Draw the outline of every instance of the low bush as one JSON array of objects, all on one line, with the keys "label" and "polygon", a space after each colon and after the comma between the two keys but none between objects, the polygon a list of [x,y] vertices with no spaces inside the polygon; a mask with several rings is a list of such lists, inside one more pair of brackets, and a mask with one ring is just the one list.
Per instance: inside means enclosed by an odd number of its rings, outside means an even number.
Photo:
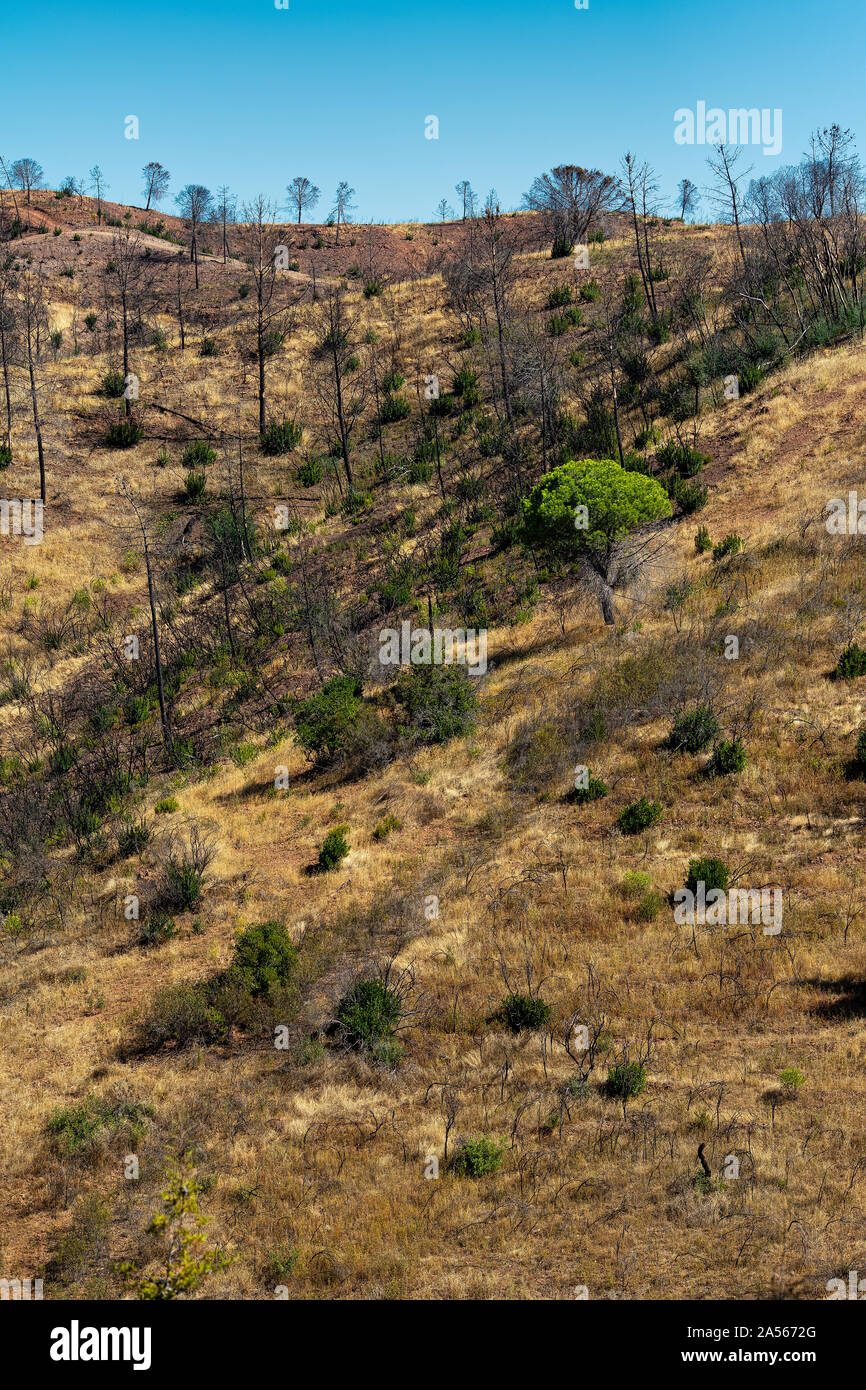
[{"label": "low bush", "polygon": [[500,1168],[507,1150],[507,1143],[497,1142],[487,1136],[465,1138],[458,1147],[450,1163],[451,1169],[456,1176],[476,1179],[496,1171]]},{"label": "low bush", "polygon": [[374,841],[379,842],[384,841],[392,832],[402,828],[399,819],[392,813],[387,813],[378,823],[372,831],[372,837]]},{"label": "low bush", "polygon": [[745,747],[741,740],[736,739],[730,740],[721,740],[715,745],[708,767],[710,774],[716,776],[736,774],[744,770],[748,761]]},{"label": "low bush", "polygon": [[195,1044],[209,1044],[223,1040],[228,1030],[228,1022],[224,1015],[209,1002],[206,987],[189,983],[176,983],[159,990],[152,1001],[142,1029],[142,1044],[149,1049],[156,1049],[170,1042],[183,1046]]},{"label": "low bush", "polygon": [[548,292],[545,307],[549,309],[561,308],[571,304],[573,295],[571,286],[567,283],[555,287]]},{"label": "low bush", "polygon": [[409,403],[403,396],[387,393],[383,399],[380,410],[380,420],[382,424],[394,423],[405,419],[411,414],[411,408]]},{"label": "low bush", "polygon": [[107,1130],[116,1131],[124,1127],[132,1141],[138,1141],[144,1133],[145,1120],[153,1115],[152,1107],[122,1100],[114,1103],[88,1095],[82,1100],[54,1109],[46,1123],[45,1128],[56,1150],[64,1157],[80,1156],[92,1149],[100,1134]]},{"label": "low bush", "polygon": [[177,927],[175,919],[168,912],[161,909],[157,909],[148,913],[141,927],[139,938],[139,944],[143,946],[156,946],[162,944],[176,935]]},{"label": "low bush", "polygon": [[588,770],[587,785],[584,787],[575,785],[568,793],[566,799],[573,804],[584,804],[605,797],[609,792],[609,788],[604,781],[593,776]]},{"label": "low bush", "polygon": [[692,478],[710,462],[709,456],[701,453],[691,446],[673,441],[669,441],[656,452],[656,463],[661,470],[672,469],[682,478]]},{"label": "low bush", "polygon": [[618,818],[617,825],[623,834],[637,834],[660,822],[663,812],[663,806],[659,803],[650,801],[643,795],[639,800],[625,807]]},{"label": "low bush", "polygon": [[856,679],[866,675],[866,649],[853,642],[842,652],[833,673],[835,679]]},{"label": "low bush", "polygon": [[103,394],[110,399],[119,399],[123,398],[126,387],[125,377],[122,371],[115,370],[111,370],[103,376],[102,383]]},{"label": "low bush", "polygon": [[191,503],[196,503],[202,500],[206,490],[206,476],[204,472],[190,471],[185,477],[183,490],[185,499]]},{"label": "low bush", "polygon": [[577,306],[572,306],[560,314],[554,314],[547,322],[547,331],[550,336],[555,337],[562,336],[571,329],[580,325],[582,318],[581,311]]},{"label": "low bush", "polygon": [[143,436],[143,429],[139,422],[130,417],[128,418],[123,417],[110,424],[103,442],[109,447],[116,448],[128,448],[133,447],[139,443]]},{"label": "low bush", "polygon": [[124,857],[141,852],[150,839],[150,829],[145,819],[143,818],[137,821],[131,820],[125,821],[118,832],[118,851]]},{"label": "low bush", "polygon": [[265,993],[274,985],[286,985],[290,980],[297,966],[297,953],[287,929],[281,922],[269,921],[263,923],[251,925],[240,931],[236,937],[234,955],[234,967],[243,983],[253,996]]},{"label": "low bush", "polygon": [[703,484],[693,481],[687,481],[676,475],[668,490],[673,499],[679,506],[684,515],[688,515],[701,510],[706,504],[708,496],[708,488]]},{"label": "low bush", "polygon": [[402,672],[395,685],[394,694],[406,717],[401,732],[424,743],[441,743],[467,732],[475,720],[478,702],[476,689],[464,665],[456,663],[440,665],[415,665]]},{"label": "low bush", "polygon": [[625,1100],[633,1098],[642,1093],[646,1089],[647,1079],[645,1067],[638,1062],[625,1060],[616,1064],[609,1069],[605,1087],[606,1092],[609,1097]]},{"label": "low bush", "polygon": [[318,858],[318,866],[324,873],[337,867],[348,854],[350,847],[346,837],[347,825],[340,825],[330,830],[326,835],[320,850]]},{"label": "low bush", "polygon": [[727,891],[729,884],[729,878],[728,871],[723,861],[713,857],[704,857],[690,861],[685,886],[693,893],[697,893],[699,883],[703,883],[707,893],[716,889]]},{"label": "low bush", "polygon": [[181,457],[181,466],[192,471],[200,471],[216,461],[216,451],[205,440],[195,440],[185,448]]},{"label": "low bush", "polygon": [[301,441],[303,433],[303,428],[294,417],[280,421],[270,421],[260,437],[260,451],[267,456],[283,455],[294,450]]},{"label": "low bush", "polygon": [[399,991],[389,986],[384,980],[377,978],[359,979],[340,1000],[336,1015],[339,1033],[343,1045],[354,1050],[364,1050],[374,1054],[393,1040],[403,1015],[403,1002]]},{"label": "low bush", "polygon": [[541,1029],[548,1023],[552,1015],[552,1007],[539,998],[517,993],[511,993],[503,1000],[499,1010],[499,1016],[509,1030],[514,1033]]},{"label": "low bush", "polygon": [[719,731],[718,720],[711,706],[699,703],[693,710],[680,712],[675,715],[668,739],[668,746],[675,751],[697,753],[708,747]]},{"label": "low bush", "polygon": [[728,533],[721,542],[713,546],[713,559],[718,560],[738,553],[743,549],[744,543],[741,537],[733,533]]},{"label": "low bush", "polygon": [[300,486],[309,487],[316,485],[322,481],[323,473],[323,467],[321,459],[316,456],[303,462],[298,468],[297,479]]},{"label": "low bush", "polygon": [[325,760],[334,758],[351,746],[352,735],[361,709],[361,685],[354,677],[338,676],[325,683],[320,692],[297,702],[295,706],[295,734],[298,742],[306,754]]}]

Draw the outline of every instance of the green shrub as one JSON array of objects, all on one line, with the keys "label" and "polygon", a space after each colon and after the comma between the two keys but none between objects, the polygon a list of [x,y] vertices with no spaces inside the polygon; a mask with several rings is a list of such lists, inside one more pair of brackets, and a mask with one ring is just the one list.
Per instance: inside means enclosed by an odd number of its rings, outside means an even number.
[{"label": "green shrub", "polygon": [[609,1068],[605,1089],[609,1097],[625,1100],[634,1098],[645,1090],[647,1082],[645,1067],[636,1061],[623,1061]]},{"label": "green shrub", "polygon": [[405,713],[406,722],[402,731],[426,743],[441,743],[466,732],[474,723],[478,701],[475,686],[463,663],[438,665],[414,665],[400,673],[394,689],[395,698]]},{"label": "green shrub", "polygon": [[216,451],[204,440],[194,440],[184,450],[180,460],[181,466],[192,471],[200,471],[216,461]]},{"label": "green shrub", "polygon": [[293,451],[301,441],[303,433],[303,428],[294,417],[280,421],[273,421],[269,423],[260,437],[260,448],[262,453],[268,456],[280,455]]},{"label": "green shrub", "polygon": [[159,909],[149,912],[142,925],[138,942],[143,946],[156,946],[162,944],[176,935],[177,929],[175,919],[166,911]]},{"label": "green shrub", "polygon": [[401,823],[397,817],[392,813],[388,813],[378,823],[373,830],[372,837],[375,841],[380,842],[384,840],[394,831],[401,829]]},{"label": "green shrub", "polygon": [[763,381],[765,373],[756,363],[749,363],[740,368],[738,380],[740,394],[745,395],[754,390]]},{"label": "green shrub", "polygon": [[330,830],[326,835],[318,855],[318,865],[321,871],[329,871],[337,867],[349,853],[349,844],[346,838],[347,825],[340,825]]},{"label": "green shrub", "polygon": [[178,808],[178,800],[173,796],[169,795],[156,801],[154,809],[157,814],[166,814],[175,812]]},{"label": "green shrub", "polygon": [[677,751],[696,753],[707,747],[717,735],[719,728],[718,720],[713,710],[709,705],[699,704],[694,710],[680,712],[675,715],[668,739],[668,746]]},{"label": "green shrub", "polygon": [[410,462],[407,477],[408,482],[413,483],[425,483],[431,480],[433,471],[432,463],[425,458],[414,456]]},{"label": "green shrub", "polygon": [[547,331],[550,336],[557,337],[562,336],[572,328],[580,325],[582,318],[581,310],[577,307],[573,306],[568,308],[561,314],[554,314],[547,322]]},{"label": "green shrub", "polygon": [[118,851],[124,857],[141,852],[150,839],[150,829],[143,817],[140,821],[127,820],[118,832]]},{"label": "green shrub", "polygon": [[638,871],[627,871],[624,876],[620,888],[627,899],[636,901],[636,916],[640,921],[654,921],[662,907],[662,896],[653,888],[652,880],[648,874]]},{"label": "green shrub", "polygon": [[342,1042],[346,1047],[375,1053],[382,1045],[392,1041],[403,1015],[403,1003],[398,991],[379,978],[367,978],[357,981],[341,999],[337,1009],[337,1018]]},{"label": "green shrub", "polygon": [[152,1001],[142,1028],[142,1043],[146,1048],[156,1049],[171,1041],[182,1047],[194,1044],[209,1044],[223,1040],[228,1030],[228,1022],[222,1013],[211,1005],[205,987],[187,983],[177,983],[159,990]]},{"label": "green shrub", "polygon": [[716,889],[726,892],[729,885],[729,878],[728,871],[723,861],[713,857],[703,857],[699,859],[690,861],[685,886],[693,893],[697,893],[699,882],[704,884],[706,893]]},{"label": "green shrub", "polygon": [[656,452],[656,460],[660,469],[673,469],[681,478],[692,478],[698,473],[710,462],[710,458],[688,445],[678,443],[674,441],[669,441]]},{"label": "green shrub", "polygon": [[216,340],[209,336],[204,336],[200,342],[199,353],[199,357],[206,358],[216,356],[217,352]]},{"label": "green shrub", "polygon": [[708,529],[705,525],[701,525],[695,535],[695,548],[698,553],[704,553],[714,547],[709,535]]},{"label": "green shrub", "polygon": [[361,684],[353,677],[339,676],[325,683],[320,692],[295,703],[295,732],[297,740],[306,754],[331,760],[351,747],[353,733],[362,705],[360,698]]},{"label": "green shrub", "polygon": [[461,406],[465,409],[471,408],[479,404],[481,398],[478,372],[468,368],[462,368],[455,374],[452,384],[452,394],[460,400]]},{"label": "green shrub", "polygon": [[574,242],[566,236],[557,235],[554,239],[551,250],[551,259],[562,259],[570,255],[574,248]]},{"label": "green shrub", "polygon": [[117,448],[126,448],[133,447],[139,443],[143,436],[142,426],[135,419],[123,417],[109,425],[104,441],[108,447]]},{"label": "green shrub", "polygon": [[744,543],[741,537],[733,533],[728,533],[720,543],[716,544],[713,548],[713,559],[718,560],[726,557],[738,553],[743,549]]},{"label": "green shrub", "polygon": [[111,399],[120,399],[124,397],[126,386],[125,378],[122,371],[115,370],[111,370],[103,376],[102,384],[103,394]]},{"label": "green shrub", "polygon": [[104,1123],[102,1106],[89,1096],[83,1101],[73,1103],[65,1107],[56,1107],[48,1118],[45,1127],[57,1150],[65,1156],[72,1156],[92,1147]]},{"label": "green shrub", "polygon": [[88,1094],[84,1099],[53,1110],[46,1123],[45,1128],[58,1152],[67,1157],[76,1156],[91,1148],[101,1131],[128,1127],[131,1138],[140,1139],[144,1131],[144,1121],[153,1115],[152,1107],[122,1100],[113,1104]]},{"label": "green shrub", "polygon": [[566,283],[555,287],[549,291],[546,301],[546,308],[550,309],[561,308],[571,304],[572,300],[572,289],[570,285]]},{"label": "green shrub", "polygon": [[787,1097],[791,1099],[795,1098],[800,1089],[804,1083],[806,1078],[796,1067],[790,1067],[780,1071],[780,1081]]},{"label": "green shrub", "polygon": [[204,472],[190,471],[184,479],[184,495],[187,501],[193,503],[200,502],[206,492],[206,476]]},{"label": "green shrub", "polygon": [[738,739],[731,740],[721,740],[715,745],[708,769],[712,776],[736,774],[743,771],[747,763],[747,754],[744,744]]},{"label": "green shrub", "polygon": [[498,1015],[512,1033],[542,1029],[549,1021],[552,1014],[551,1006],[538,998],[511,992],[502,1002]]},{"label": "green shrub", "polygon": [[589,772],[586,788],[574,786],[569,792],[566,799],[573,804],[583,804],[605,797],[609,792],[609,787],[600,779],[595,777]]},{"label": "green shrub", "polygon": [[12,453],[11,446],[5,443],[0,445],[0,470],[4,470],[9,467],[12,462]]},{"label": "green shrub", "polygon": [[836,679],[855,679],[866,675],[866,650],[856,643],[851,643],[841,654],[833,673]]},{"label": "green shrub", "polygon": [[856,753],[855,755],[856,761],[860,768],[866,769],[866,728],[859,733],[856,745]]},{"label": "green shrub", "polygon": [[451,1168],[456,1176],[476,1179],[498,1170],[501,1166],[508,1145],[504,1142],[498,1143],[487,1136],[469,1137],[462,1141],[451,1160]]},{"label": "green shrub", "polygon": [[384,391],[390,393],[399,391],[404,384],[405,379],[402,373],[396,369],[391,369],[384,374],[382,381],[382,387]]},{"label": "green shrub", "polygon": [[241,768],[246,766],[256,758],[261,750],[254,744],[250,742],[243,742],[234,746],[230,752],[230,756],[235,765]]},{"label": "green shrub", "polygon": [[309,487],[316,485],[322,481],[323,473],[323,467],[321,459],[316,456],[305,461],[298,467],[297,480],[300,486]]},{"label": "green shrub", "polygon": [[408,417],[411,412],[410,404],[404,397],[387,393],[383,399],[380,411],[380,419],[382,424],[398,422]]},{"label": "green shrub", "polygon": [[651,827],[660,821],[664,810],[660,803],[650,801],[643,795],[639,800],[625,807],[618,818],[617,823],[620,830],[626,834],[637,834]]},{"label": "green shrub", "polygon": [[676,475],[669,489],[670,494],[680,507],[683,514],[688,515],[701,510],[706,504],[708,496],[708,488],[703,484],[693,481],[687,481]]},{"label": "green shrub", "polygon": [[580,298],[586,302],[598,301],[601,292],[598,284],[595,280],[591,280],[580,286]]},{"label": "green shrub", "polygon": [[297,963],[297,953],[286,927],[280,922],[268,921],[263,923],[251,925],[240,931],[236,937],[234,953],[234,966],[247,989],[254,996],[266,993],[272,985],[286,985],[291,978]]},{"label": "green shrub", "polygon": [[171,905],[179,911],[186,911],[197,905],[201,898],[204,885],[204,874],[189,862],[181,858],[176,862],[169,863],[166,870],[167,878],[166,896]]}]

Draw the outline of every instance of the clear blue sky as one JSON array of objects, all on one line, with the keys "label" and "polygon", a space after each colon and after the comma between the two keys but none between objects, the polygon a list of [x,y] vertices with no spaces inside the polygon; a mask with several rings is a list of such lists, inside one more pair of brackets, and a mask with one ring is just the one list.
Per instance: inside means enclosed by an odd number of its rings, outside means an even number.
[{"label": "clear blue sky", "polygon": [[[719,5],[682,0],[592,0],[583,12],[569,0],[294,0],[282,11],[270,0],[143,0],[134,3],[5,0],[0,153],[38,158],[51,185],[100,163],[117,201],[141,203],[140,168],[148,159],[160,160],[173,174],[169,200],[184,183],[226,184],[243,199],[262,191],[285,203],[285,185],[295,173],[306,173],[324,191],[317,217],[324,219],[337,181],[345,178],[357,189],[357,220],[430,219],[441,196],[455,203],[454,183],[467,176],[482,197],[494,185],[504,207],[516,207],[535,174],[560,161],[614,169],[627,148],[654,164],[668,199],[683,175],[704,186],[706,149],[674,144],[674,110],[704,101],[708,106],[782,108],[784,145],[778,159],[750,149],[749,161],[761,173],[798,158],[813,127],[836,122],[853,128],[866,155],[866,99],[862,72],[866,40],[865,0],[725,0]],[[124,117],[139,117],[140,139],[124,139]],[[426,116],[439,118],[439,140],[424,139]]]}]

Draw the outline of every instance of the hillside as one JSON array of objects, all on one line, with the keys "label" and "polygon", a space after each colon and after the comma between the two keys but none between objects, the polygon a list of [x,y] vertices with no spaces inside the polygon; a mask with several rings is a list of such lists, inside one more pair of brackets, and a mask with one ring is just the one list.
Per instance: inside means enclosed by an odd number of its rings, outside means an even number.
[{"label": "hillside", "polygon": [[[124,1297],[161,1267],[162,1238],[147,1229],[174,1171],[199,1182],[207,1245],[231,1260],[202,1277],[194,1296],[236,1298],[574,1298],[821,1299],[829,1279],[866,1266],[863,769],[855,749],[865,718],[862,678],[832,678],[841,654],[864,635],[862,540],[828,532],[825,509],[866,477],[866,344],[851,316],[800,334],[787,278],[748,311],[737,289],[741,253],[730,226],[653,221],[649,304],[629,219],[612,215],[591,230],[588,269],[551,255],[551,228],[541,213],[386,227],[251,225],[201,231],[197,266],[179,218],[34,192],[28,230],[6,242],[0,314],[8,313],[11,455],[0,482],[5,499],[38,497],[39,467],[28,372],[28,329],[47,479],[42,541],[0,535],[2,825],[0,1200],[3,1268],[44,1277],[46,1298]],[[522,501],[548,470],[568,460],[621,457],[630,476],[656,480],[672,504],[609,624],[585,571],[521,537]],[[380,664],[381,632],[404,624],[487,631],[487,670],[468,685],[408,691],[410,677]],[[781,926],[677,922],[673,896],[702,857],[722,860],[736,888],[780,890]],[[236,955],[238,932],[266,922],[286,928],[296,955],[267,986]],[[396,1032],[358,1040],[340,1003],[373,979],[397,1002]],[[311,699],[339,679],[339,740],[313,758]],[[695,752],[670,739],[675,715],[709,707],[716,729]],[[618,817],[643,796],[660,807],[656,823],[628,834]],[[709,776],[713,742],[742,743],[745,766]],[[344,826],[349,852],[326,872],[317,863],[327,833]],[[573,796],[578,766],[606,785],[595,800]],[[159,706],[153,621],[161,638],[165,711]],[[271,454],[259,422],[290,426]],[[123,402],[123,321],[134,399]],[[616,1094],[616,1074],[639,1072],[634,1094]],[[742,258],[763,254],[757,227]]]}]

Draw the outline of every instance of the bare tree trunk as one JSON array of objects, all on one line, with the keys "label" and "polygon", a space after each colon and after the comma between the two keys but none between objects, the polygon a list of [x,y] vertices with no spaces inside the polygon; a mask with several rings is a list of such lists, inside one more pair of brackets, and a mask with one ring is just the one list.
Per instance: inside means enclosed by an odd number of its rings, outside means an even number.
[{"label": "bare tree trunk", "polygon": [[30,387],[31,401],[37,445],[40,479],[40,498],[44,505],[46,501],[46,485],[44,452],[36,384],[33,352],[31,336],[31,328],[28,307],[27,338],[27,351]]},{"label": "bare tree trunk", "polygon": [[6,441],[11,449],[12,412],[8,357],[5,322],[5,303],[0,299],[0,357],[2,357],[2,366],[4,382],[6,415]]}]

